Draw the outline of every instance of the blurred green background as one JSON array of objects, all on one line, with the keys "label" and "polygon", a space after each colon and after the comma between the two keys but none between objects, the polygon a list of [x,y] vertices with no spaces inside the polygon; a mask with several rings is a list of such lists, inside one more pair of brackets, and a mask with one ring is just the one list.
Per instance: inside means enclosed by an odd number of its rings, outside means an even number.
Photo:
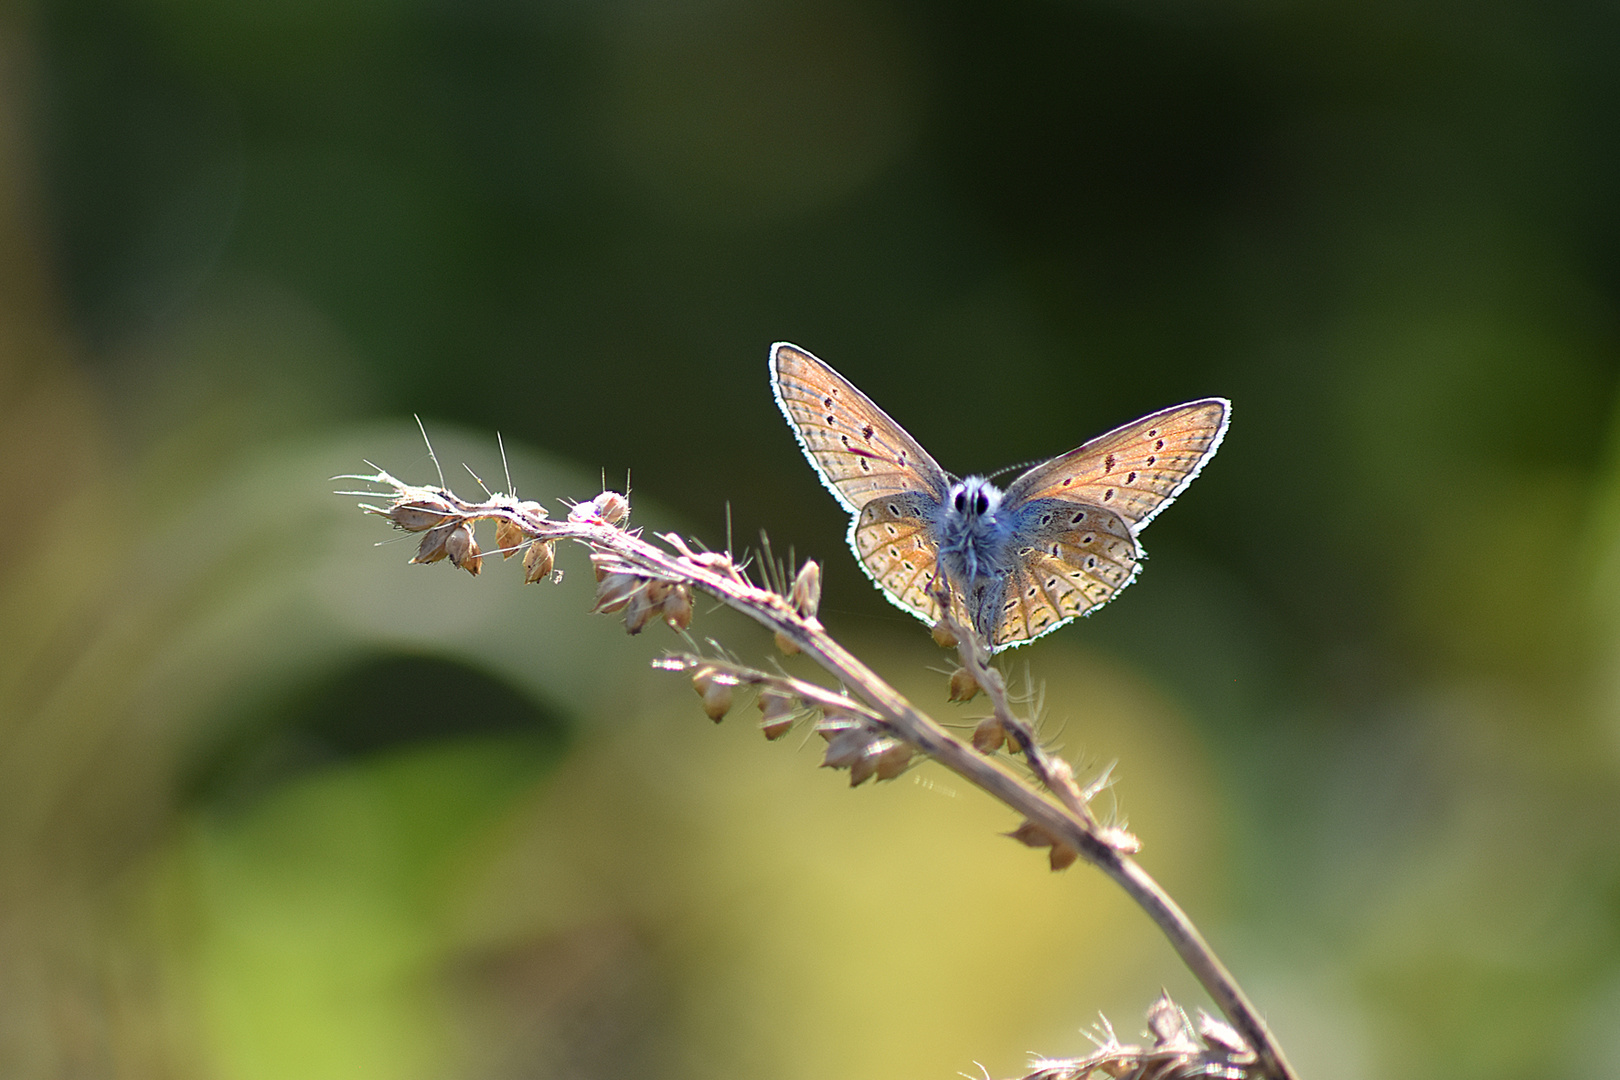
[{"label": "blurred green background", "polygon": [[[1620,1075],[1620,492],[1614,422],[1620,354],[1620,10],[1597,2],[1279,4],[1038,0],[1003,4],[580,0],[49,0],[0,13],[0,467],[11,507],[0,594],[0,1070],[5,1076],[312,1080],[925,1077],[1022,1072],[1028,1050],[1073,1055],[1100,1008],[1128,1038],[1162,985],[1192,1007],[1206,1003],[1140,915],[1083,866],[1054,877],[1040,857],[994,836],[1017,822],[934,767],[851,794],[797,737],[767,747],[745,718],[713,728],[682,681],[646,667],[675,638],[589,617],[589,568],[565,549],[561,586],[521,589],[516,566],[418,568],[325,479],[373,461],[414,482],[434,479],[409,415],[421,413],[458,490],[504,485],[494,432],[503,433],[519,492],[554,503],[632,477],[641,524],[753,540],[824,560],[828,625],[942,717],[945,658],[852,567],[841,515],[804,463],[767,392],[767,345],[787,338],[838,365],[958,473],[1049,456],[1145,411],[1209,393],[1235,400],[1232,433],[1205,476],[1144,537],[1153,556],[1140,582],[1101,614],[1011,656],[1011,674],[1043,689],[1046,731],[1082,767],[1120,760],[1116,809],[1145,840],[1144,862],[1190,910],[1311,1079]],[[749,658],[770,650],[754,627],[702,610],[697,625]]]}]

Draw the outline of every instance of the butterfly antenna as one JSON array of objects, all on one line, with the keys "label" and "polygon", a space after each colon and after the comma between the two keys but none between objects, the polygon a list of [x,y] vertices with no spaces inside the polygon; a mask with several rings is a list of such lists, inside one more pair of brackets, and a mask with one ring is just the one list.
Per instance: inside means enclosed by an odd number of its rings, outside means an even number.
[{"label": "butterfly antenna", "polygon": [[419,414],[413,414],[425,443],[429,457],[433,462],[438,474],[441,489],[448,490],[442,468],[425,430],[425,426],[421,420]]},{"label": "butterfly antenna", "polygon": [[1036,459],[1025,462],[1009,465],[995,471],[987,475],[986,479],[993,480],[998,477],[1002,476],[1015,471],[1024,471],[1042,462],[1047,459]]},{"label": "butterfly antenna", "polygon": [[503,468],[506,478],[507,492],[515,497],[517,493],[511,476],[509,464],[504,446],[504,440],[502,435],[498,430],[497,440],[502,460]]},{"label": "butterfly antenna", "polygon": [[727,500],[725,506],[726,528],[726,551],[728,555],[733,555],[732,512],[731,502]]}]

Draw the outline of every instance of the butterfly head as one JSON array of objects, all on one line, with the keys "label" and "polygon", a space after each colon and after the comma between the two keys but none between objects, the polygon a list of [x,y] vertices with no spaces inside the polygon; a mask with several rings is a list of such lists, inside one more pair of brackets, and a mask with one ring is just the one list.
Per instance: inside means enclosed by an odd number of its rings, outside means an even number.
[{"label": "butterfly head", "polygon": [[946,512],[948,519],[966,526],[993,518],[1002,501],[1003,493],[985,477],[969,476],[951,486]]}]

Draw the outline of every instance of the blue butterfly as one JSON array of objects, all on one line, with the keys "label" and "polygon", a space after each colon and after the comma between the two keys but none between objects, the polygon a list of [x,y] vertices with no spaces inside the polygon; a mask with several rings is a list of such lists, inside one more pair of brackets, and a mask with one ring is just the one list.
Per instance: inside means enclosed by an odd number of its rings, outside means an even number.
[{"label": "blue butterfly", "polygon": [[850,382],[813,355],[793,345],[779,342],[771,351],[771,377],[776,400],[821,481],[853,516],[847,539],[861,566],[891,602],[931,625],[939,620],[935,581],[941,575],[953,605],[993,650],[1025,644],[1096,608],[1133,581],[1144,555],[1136,535],[1190,483],[1222,443],[1231,407],[1225,398],[1202,399],[1152,413],[1025,471],[1003,490],[982,476],[952,477],[901,427]]}]

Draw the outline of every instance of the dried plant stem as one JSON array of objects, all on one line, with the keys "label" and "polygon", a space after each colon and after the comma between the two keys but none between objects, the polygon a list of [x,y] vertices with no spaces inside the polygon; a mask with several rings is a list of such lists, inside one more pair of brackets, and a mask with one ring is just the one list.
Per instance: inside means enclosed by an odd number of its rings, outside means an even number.
[{"label": "dried plant stem", "polygon": [[[1013,714],[1001,673],[990,664],[990,650],[947,613],[941,623],[956,642],[963,667],[991,699],[993,712],[969,745],[953,736],[829,635],[814,615],[819,596],[819,568],[809,562],[789,595],[754,583],[727,553],[694,551],[674,533],[660,536],[667,549],[620,525],[630,511],[624,497],[611,492],[575,506],[565,520],[551,520],[540,506],[503,495],[472,504],[440,488],[413,487],[382,472],[358,478],[390,489],[388,507],[362,506],[423,537],[415,562],[446,558],[476,574],[482,562],[471,524],[493,518],[504,555],[525,551],[526,580],[539,580],[549,573],[555,540],[575,540],[590,548],[599,583],[598,611],[625,610],[626,625],[635,633],[657,612],[680,630],[691,620],[689,588],[700,589],[772,631],[784,651],[805,653],[849,689],[847,694],[726,660],[682,654],[660,662],[666,669],[691,671],[711,716],[718,721],[730,707],[730,686],[749,683],[779,701],[801,702],[824,716],[820,730],[830,743],[827,763],[848,766],[864,753],[875,761],[851,780],[898,775],[917,750],[1021,814],[1024,822],[1011,836],[1031,846],[1048,847],[1054,869],[1082,857],[1115,881],[1156,924],[1235,1029],[1232,1035],[1210,1020],[1198,1033],[1210,1047],[1199,1045],[1183,1013],[1165,998],[1149,1015],[1160,1042],[1152,1052],[1119,1045],[1112,1037],[1090,1058],[1047,1063],[1032,1076],[1081,1078],[1098,1069],[1113,1077],[1267,1076],[1273,1080],[1295,1080],[1295,1074],[1258,1013],[1184,912],[1131,856],[1140,845],[1124,828],[1100,825],[1086,803],[1097,791],[1079,787],[1067,763],[1044,752],[1028,723]],[[1036,788],[991,756],[1004,742],[1016,749],[1040,786]],[[834,747],[853,736],[835,761]]]}]

